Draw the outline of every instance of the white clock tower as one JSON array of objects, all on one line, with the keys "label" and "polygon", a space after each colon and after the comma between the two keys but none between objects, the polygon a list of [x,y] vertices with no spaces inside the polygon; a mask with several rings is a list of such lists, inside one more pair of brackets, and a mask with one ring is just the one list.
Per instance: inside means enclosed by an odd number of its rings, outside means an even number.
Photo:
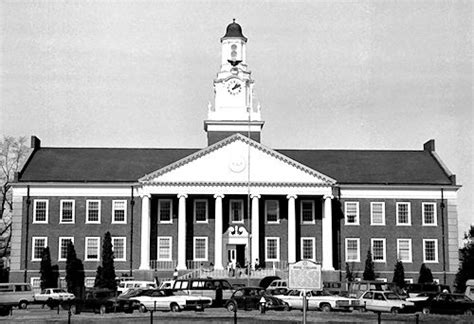
[{"label": "white clock tower", "polygon": [[221,38],[222,48],[222,58],[220,70],[217,74],[214,84],[215,99],[214,106],[209,105],[208,115],[208,119],[204,121],[204,128],[207,133],[208,141],[208,146],[227,137],[235,133],[239,133],[246,136],[250,134],[250,138],[260,142],[260,136],[264,123],[261,118],[260,106],[253,103],[253,92],[254,82],[251,77],[251,72],[248,68],[246,60],[246,47],[247,39],[242,33],[242,29],[240,25],[236,23],[234,18],[234,22],[227,26],[226,34]]}]

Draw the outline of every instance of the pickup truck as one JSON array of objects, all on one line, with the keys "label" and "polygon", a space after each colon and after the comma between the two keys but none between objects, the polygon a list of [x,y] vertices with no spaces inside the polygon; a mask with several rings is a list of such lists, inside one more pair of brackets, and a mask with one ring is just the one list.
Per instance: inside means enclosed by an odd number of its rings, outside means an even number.
[{"label": "pickup truck", "polygon": [[[361,307],[358,299],[333,295],[325,291],[319,291],[309,290],[304,293],[306,293],[306,297],[308,310],[320,310],[326,312],[333,310],[349,310]],[[303,309],[303,291],[294,289],[295,290],[289,290],[285,295],[277,295],[273,296],[281,299],[289,304],[292,309]]]}]

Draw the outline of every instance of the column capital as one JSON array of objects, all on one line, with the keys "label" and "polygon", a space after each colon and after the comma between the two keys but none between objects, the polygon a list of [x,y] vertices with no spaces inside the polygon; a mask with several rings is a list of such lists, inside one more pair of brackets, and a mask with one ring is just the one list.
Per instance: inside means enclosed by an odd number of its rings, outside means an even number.
[{"label": "column capital", "polygon": [[331,194],[327,194],[323,196],[323,198],[324,200],[329,199],[334,199],[334,196]]},{"label": "column capital", "polygon": [[253,200],[253,198],[257,198],[260,199],[261,197],[261,195],[259,194],[252,193],[254,194],[250,194],[250,196]]},{"label": "column capital", "polygon": [[186,198],[189,196],[187,194],[183,193],[178,193],[177,196],[179,198]]},{"label": "column capital", "polygon": [[297,197],[297,195],[295,194],[288,194],[286,198],[289,199],[296,199]]},{"label": "column capital", "polygon": [[151,194],[149,193],[142,193],[140,196],[141,199],[146,198],[150,199],[151,198]]},{"label": "column capital", "polygon": [[216,193],[216,195],[215,193],[213,197],[216,199],[219,198],[223,198],[226,196],[224,194],[220,193]]}]

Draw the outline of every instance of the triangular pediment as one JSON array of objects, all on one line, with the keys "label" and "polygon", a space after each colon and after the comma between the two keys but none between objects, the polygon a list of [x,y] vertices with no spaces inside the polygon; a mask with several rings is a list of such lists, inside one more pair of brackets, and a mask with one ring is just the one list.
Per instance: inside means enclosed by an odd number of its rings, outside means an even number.
[{"label": "triangular pediment", "polygon": [[215,144],[205,148],[163,168],[142,177],[139,181],[143,183],[241,183],[249,182],[256,183],[300,183],[310,185],[320,185],[325,186],[335,184],[335,180],[292,159],[244,136],[239,134],[235,134]]}]

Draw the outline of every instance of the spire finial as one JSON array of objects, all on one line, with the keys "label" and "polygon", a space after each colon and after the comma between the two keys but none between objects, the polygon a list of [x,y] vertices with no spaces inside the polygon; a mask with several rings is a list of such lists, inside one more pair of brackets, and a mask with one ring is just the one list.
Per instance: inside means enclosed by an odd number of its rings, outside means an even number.
[{"label": "spire finial", "polygon": [[233,18],[233,23],[235,23],[235,20],[237,19]]}]

